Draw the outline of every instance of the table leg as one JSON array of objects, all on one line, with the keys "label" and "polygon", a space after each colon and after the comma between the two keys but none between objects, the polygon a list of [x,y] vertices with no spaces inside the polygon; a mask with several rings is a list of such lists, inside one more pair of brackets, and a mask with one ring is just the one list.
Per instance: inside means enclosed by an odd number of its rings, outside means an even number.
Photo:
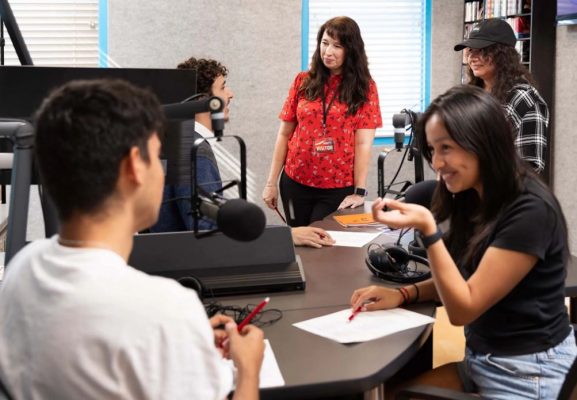
[{"label": "table leg", "polygon": [[364,395],[363,399],[366,400],[383,400],[385,399],[384,394],[384,386],[385,385],[381,384],[364,393]]}]

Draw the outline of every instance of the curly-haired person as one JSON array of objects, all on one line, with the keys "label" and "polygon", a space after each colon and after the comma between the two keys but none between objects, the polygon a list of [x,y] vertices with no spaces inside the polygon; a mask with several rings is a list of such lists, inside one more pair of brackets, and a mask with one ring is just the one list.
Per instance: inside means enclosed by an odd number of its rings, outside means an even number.
[{"label": "curly-haired person", "polygon": [[454,47],[455,51],[464,50],[467,67],[468,83],[482,88],[494,95],[504,107],[505,112],[515,135],[515,145],[522,159],[529,163],[536,172],[541,173],[545,167],[544,151],[547,145],[547,131],[549,120],[549,113],[548,106],[534,86],[534,82],[530,73],[522,63],[520,55],[515,48],[517,40],[514,32],[510,25],[502,19],[495,18],[484,20],[473,28],[468,38]]}]

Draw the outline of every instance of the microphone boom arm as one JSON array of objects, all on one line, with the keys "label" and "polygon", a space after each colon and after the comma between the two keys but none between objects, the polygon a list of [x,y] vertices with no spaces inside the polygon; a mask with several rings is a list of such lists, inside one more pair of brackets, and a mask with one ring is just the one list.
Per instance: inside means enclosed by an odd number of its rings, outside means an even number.
[{"label": "microphone boom arm", "polygon": [[[200,138],[195,140],[191,148],[191,171],[190,175],[191,185],[191,212],[193,220],[193,229],[196,237],[200,237],[211,234],[218,229],[204,233],[199,233],[198,228],[199,220],[202,216],[200,209],[201,201],[200,194],[207,195],[202,192],[206,192],[202,188],[198,186],[197,171],[197,156],[198,150],[205,140],[214,139],[212,138]],[[246,169],[247,168],[246,159],[246,145],[243,139],[237,135],[221,136],[213,138],[219,141],[226,137],[234,138],[238,142],[240,151],[240,182],[238,182],[239,196],[241,199],[246,200],[247,196]],[[235,184],[231,183],[220,190],[224,190]]]}]

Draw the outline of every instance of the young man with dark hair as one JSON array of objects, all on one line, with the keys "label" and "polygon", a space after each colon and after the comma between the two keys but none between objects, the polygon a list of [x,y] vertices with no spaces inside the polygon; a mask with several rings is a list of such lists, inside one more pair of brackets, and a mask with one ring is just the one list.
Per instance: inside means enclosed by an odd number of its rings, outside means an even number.
[{"label": "young man with dark hair", "polygon": [[[192,230],[192,218],[190,212],[190,199],[191,193],[189,176],[184,172],[185,179],[178,184],[167,184],[164,191],[163,202],[158,223],[150,229],[154,232]],[[179,69],[194,69],[197,73],[197,92],[209,96],[217,96],[223,99],[225,103],[224,115],[225,121],[229,121],[230,116],[229,103],[235,95],[226,83],[228,69],[218,61],[211,59],[199,59],[192,57],[177,65]],[[200,186],[209,193],[218,190],[221,186],[221,177],[213,150],[219,155],[218,159],[233,157],[215,142],[213,147],[206,142],[199,149],[197,160],[197,178]],[[182,137],[189,138],[183,142],[187,147],[181,154],[189,155],[191,146],[194,140],[201,137],[206,138],[214,136],[210,112],[195,114],[195,121],[187,121],[182,124]],[[334,241],[327,232],[320,228],[314,227],[298,227],[291,230],[294,244],[319,248],[333,245]],[[204,218],[198,222],[201,229],[211,229],[215,225]],[[186,171],[190,164],[190,160],[182,158],[181,170]]]},{"label": "young man with dark hair", "polygon": [[233,371],[222,355],[230,356],[237,368],[235,399],[258,399],[258,378],[264,348],[262,331],[252,325],[238,333],[235,323],[228,317],[218,316],[208,320],[196,293],[169,279],[149,276],[126,265],[131,250],[133,234],[155,222],[162,197],[164,174],[159,156],[163,117],[158,101],[152,93],[121,81],[73,81],[54,91],[41,107],[37,116],[35,149],[42,178],[58,212],[61,226],[59,235],[29,244],[11,260],[0,293],[0,379],[14,398],[81,399],[151,399],[155,398],[222,399],[233,389]]},{"label": "young man with dark hair", "polygon": [[[176,176],[164,187],[163,201],[157,223],[149,229],[153,232],[162,232],[192,230],[193,226],[193,219],[191,214],[190,159],[190,150],[194,141],[200,138],[206,138],[214,136],[210,112],[195,114],[195,119],[182,122],[180,130],[182,150],[180,160],[168,160],[168,167],[178,169]],[[206,59],[197,59],[193,57],[177,65],[179,69],[195,69],[197,73],[197,93],[209,96],[218,96],[226,102],[224,111],[225,121],[229,118],[229,104],[234,94],[226,85],[227,69],[217,61]],[[198,186],[207,193],[215,192],[222,188],[222,181],[216,158],[211,145],[206,141],[199,147],[196,160],[197,170],[196,174]],[[201,230],[215,229],[215,223],[203,217],[198,223]]]}]

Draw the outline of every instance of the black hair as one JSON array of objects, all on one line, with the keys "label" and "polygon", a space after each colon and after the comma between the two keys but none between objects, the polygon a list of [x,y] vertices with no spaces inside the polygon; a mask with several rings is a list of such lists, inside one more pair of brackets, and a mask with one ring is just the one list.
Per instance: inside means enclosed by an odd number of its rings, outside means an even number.
[{"label": "black hair", "polygon": [[192,57],[180,63],[177,67],[179,69],[194,69],[197,73],[197,92],[212,95],[212,86],[217,78],[220,76],[227,77],[228,71],[226,67],[216,60],[208,59],[197,59]]},{"label": "black hair", "polygon": [[107,198],[113,194],[118,179],[120,164],[134,146],[138,147],[145,162],[150,160],[147,144],[151,136],[155,133],[162,135],[164,119],[158,100],[154,94],[148,90],[139,88],[121,80],[94,80],[92,81],[72,81],[55,90],[45,99],[36,115],[35,151],[43,184],[54,203],[61,221],[66,221],[76,212],[91,214],[97,212]]},{"label": "black hair", "polygon": [[347,115],[354,115],[361,106],[367,102],[371,77],[364,45],[359,26],[353,19],[345,16],[331,18],[321,26],[318,32],[316,49],[312,57],[308,78],[304,80],[300,89],[308,100],[314,100],[319,98],[330,75],[329,69],[323,64],[320,53],[320,45],[325,31],[332,38],[339,41],[345,50],[345,55],[342,70],[342,79],[339,89],[339,100],[348,106]]},{"label": "black hair", "polygon": [[475,251],[491,231],[499,213],[509,205],[523,190],[523,178],[532,173],[518,155],[514,145],[514,137],[501,105],[491,94],[477,87],[469,85],[461,85],[453,88],[436,98],[431,104],[420,120],[417,132],[417,143],[426,160],[432,163],[432,154],[426,140],[425,127],[430,118],[435,114],[441,120],[451,139],[466,151],[474,154],[478,159],[482,189],[482,202],[474,188],[457,193],[451,193],[443,183],[442,178],[433,195],[432,209],[437,220],[442,221],[450,218],[450,228],[446,241],[449,250],[458,264],[468,265],[472,261]]}]

